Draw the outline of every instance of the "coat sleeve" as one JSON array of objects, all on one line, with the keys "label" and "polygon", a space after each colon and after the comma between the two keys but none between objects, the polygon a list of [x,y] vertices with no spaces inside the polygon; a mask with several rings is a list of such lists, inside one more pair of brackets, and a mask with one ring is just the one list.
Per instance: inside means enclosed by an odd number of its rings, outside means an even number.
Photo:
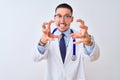
[{"label": "coat sleeve", "polygon": [[[92,48],[92,52],[91,50],[89,54],[91,55],[87,55],[85,54],[83,55],[87,56],[90,61],[95,61],[99,58],[100,54],[100,50],[98,45],[95,43],[94,38],[92,35],[92,41],[94,45],[93,50]],[[85,48],[84,47],[84,49],[85,49]]]},{"label": "coat sleeve", "polygon": [[89,54],[90,61],[94,61],[98,59],[100,55],[100,50],[97,44],[95,44],[94,48],[91,54],[90,56]]},{"label": "coat sleeve", "polygon": [[40,52],[37,48],[37,46],[34,47],[33,56],[33,58],[34,62],[38,62],[44,59],[47,59],[48,50],[48,46],[49,44],[48,42],[45,46],[45,52],[44,53],[40,53]]}]

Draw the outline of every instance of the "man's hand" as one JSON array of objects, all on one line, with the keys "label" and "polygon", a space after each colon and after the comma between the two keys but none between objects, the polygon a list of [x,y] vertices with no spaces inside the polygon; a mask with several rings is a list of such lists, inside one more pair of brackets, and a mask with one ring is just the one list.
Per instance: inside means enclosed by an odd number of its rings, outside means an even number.
[{"label": "man's hand", "polygon": [[55,21],[51,20],[48,22],[44,22],[42,25],[42,30],[43,34],[41,40],[40,38],[40,43],[46,44],[48,42],[46,41],[53,40],[55,39],[53,38],[59,38],[61,37],[57,35],[53,35],[51,32],[51,27],[50,29],[51,24]]},{"label": "man's hand", "polygon": [[87,33],[88,28],[84,23],[84,21],[80,19],[77,19],[77,23],[78,21],[81,25],[80,26],[80,31],[79,32],[70,34],[71,37],[76,38],[80,38],[80,40],[73,43],[75,44],[82,43],[86,45],[90,46],[94,43],[92,42],[91,41],[91,37],[88,33],[88,31]]}]

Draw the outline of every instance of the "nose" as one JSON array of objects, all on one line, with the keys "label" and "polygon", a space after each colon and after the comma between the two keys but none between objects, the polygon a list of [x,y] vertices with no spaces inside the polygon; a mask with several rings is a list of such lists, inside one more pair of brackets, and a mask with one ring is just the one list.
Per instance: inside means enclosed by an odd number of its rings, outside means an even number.
[{"label": "nose", "polygon": [[65,18],[63,17],[61,17],[60,22],[63,23],[65,22]]}]

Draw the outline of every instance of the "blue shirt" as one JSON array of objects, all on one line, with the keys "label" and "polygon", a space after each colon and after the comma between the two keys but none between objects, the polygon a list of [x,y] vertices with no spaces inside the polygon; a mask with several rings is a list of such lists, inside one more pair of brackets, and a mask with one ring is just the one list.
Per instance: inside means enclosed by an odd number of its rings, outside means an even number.
[{"label": "blue shirt", "polygon": [[[86,46],[84,46],[84,50],[85,54],[90,55],[94,48],[95,44],[96,43],[92,40],[93,41],[93,45],[91,46],[84,45]],[[70,38],[69,34],[71,33],[71,30],[69,29],[63,33],[66,35],[64,36],[66,47],[68,47],[68,45]],[[45,46],[38,45],[37,47],[39,52],[42,54],[44,54],[45,50]],[[58,30],[56,30],[56,33],[59,35],[62,33]],[[59,38],[58,41],[60,40]]]}]

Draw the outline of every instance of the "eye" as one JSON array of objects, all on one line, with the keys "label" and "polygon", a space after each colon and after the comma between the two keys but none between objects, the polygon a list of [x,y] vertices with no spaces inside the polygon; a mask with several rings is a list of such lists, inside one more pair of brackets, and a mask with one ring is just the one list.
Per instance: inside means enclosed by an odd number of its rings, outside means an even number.
[{"label": "eye", "polygon": [[68,15],[65,15],[64,17],[65,19],[70,18],[72,17]]},{"label": "eye", "polygon": [[57,18],[61,18],[62,16],[58,14],[54,16]]}]

